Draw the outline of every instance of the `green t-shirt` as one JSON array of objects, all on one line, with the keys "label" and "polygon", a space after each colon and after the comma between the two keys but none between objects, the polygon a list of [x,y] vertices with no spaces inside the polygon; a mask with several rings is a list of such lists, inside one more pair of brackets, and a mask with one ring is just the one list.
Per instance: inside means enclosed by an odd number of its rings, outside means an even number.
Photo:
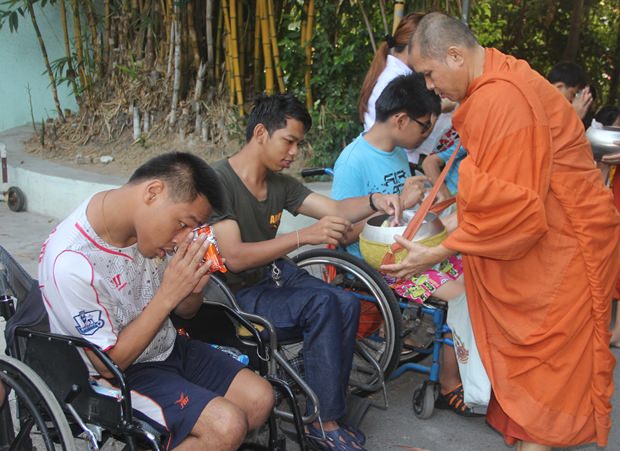
[{"label": "green t-shirt", "polygon": [[[260,201],[251,193],[230,165],[227,158],[216,162],[213,166],[220,178],[224,195],[224,210],[214,212],[210,222],[214,223],[224,219],[234,219],[238,224],[243,242],[259,242],[275,238],[284,209],[296,216],[297,210],[306,198],[312,191],[291,176],[285,174],[269,172],[267,178],[267,199]],[[227,282],[238,287],[241,282],[243,286],[251,285],[264,277],[265,266],[240,273],[227,275]]]}]

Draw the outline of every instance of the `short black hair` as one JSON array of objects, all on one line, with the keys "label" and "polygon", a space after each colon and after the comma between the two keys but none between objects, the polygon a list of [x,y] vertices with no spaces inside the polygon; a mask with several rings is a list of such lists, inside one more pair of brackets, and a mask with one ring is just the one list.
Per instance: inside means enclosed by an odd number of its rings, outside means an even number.
[{"label": "short black hair", "polygon": [[581,66],[576,63],[568,61],[564,61],[554,65],[548,74],[547,79],[551,84],[562,82],[568,87],[577,87],[580,89],[585,87],[587,83],[587,78],[585,73]]},{"label": "short black hair", "polygon": [[406,113],[410,118],[418,118],[430,114],[439,115],[441,111],[441,105],[440,98],[434,92],[427,89],[425,83],[423,75],[415,72],[407,75],[402,75],[395,78],[385,87],[375,103],[376,117],[376,122],[385,122],[393,115],[402,112]]},{"label": "short black hair", "polygon": [[300,121],[303,125],[306,133],[309,131],[312,125],[312,120],[310,115],[304,104],[290,94],[278,94],[270,96],[262,95],[258,96],[255,100],[254,107],[248,117],[248,123],[246,133],[246,138],[247,142],[251,141],[255,127],[259,124],[263,124],[270,135],[280,129],[286,127],[286,120],[290,118]]},{"label": "short black hair", "polygon": [[164,181],[169,189],[171,198],[176,201],[183,202],[190,202],[200,195],[204,196],[215,210],[223,209],[223,195],[219,179],[215,171],[201,158],[193,154],[181,152],[169,152],[157,156],[149,160],[136,169],[129,179],[128,184],[134,184],[153,179],[159,179]]},{"label": "short black hair", "polygon": [[600,123],[605,126],[611,126],[616,120],[620,114],[620,108],[615,105],[605,105],[598,110],[594,117],[596,121]]}]

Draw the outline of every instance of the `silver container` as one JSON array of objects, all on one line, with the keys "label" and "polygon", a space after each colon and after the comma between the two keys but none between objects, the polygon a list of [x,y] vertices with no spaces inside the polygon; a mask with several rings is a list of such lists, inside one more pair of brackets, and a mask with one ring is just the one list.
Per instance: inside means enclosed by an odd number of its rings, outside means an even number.
[{"label": "silver container", "polygon": [[595,160],[600,161],[602,157],[606,155],[620,152],[620,145],[614,143],[616,142],[620,142],[620,127],[604,126],[601,128],[595,128],[591,127],[586,131],[586,136],[590,142]]},{"label": "silver container", "polygon": [[[386,214],[371,217],[365,224],[362,234],[366,240],[386,244],[394,243],[394,234],[402,235],[416,211],[406,210],[403,213],[403,225],[395,227],[381,227],[382,223],[387,219],[392,219]],[[428,212],[423,222],[415,236],[415,241],[422,240],[429,237],[434,236],[440,233],[444,230],[444,225],[436,214]]]}]

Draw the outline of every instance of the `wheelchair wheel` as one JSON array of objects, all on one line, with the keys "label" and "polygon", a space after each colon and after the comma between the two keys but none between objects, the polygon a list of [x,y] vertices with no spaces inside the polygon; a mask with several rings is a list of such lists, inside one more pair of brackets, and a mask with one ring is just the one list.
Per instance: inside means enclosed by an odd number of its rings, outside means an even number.
[{"label": "wheelchair wheel", "polygon": [[31,369],[22,362],[8,356],[0,356],[0,381],[4,386],[7,395],[1,410],[0,429],[4,432],[0,438],[0,449],[7,447],[12,450],[59,450],[72,451],[76,450],[74,439],[70,428],[63,411],[55,397],[40,377]]},{"label": "wheelchair wheel", "polygon": [[429,381],[425,381],[414,391],[412,403],[413,403],[413,409],[416,416],[421,419],[427,419],[431,417],[433,413],[436,399],[438,395],[439,387],[436,383]]},{"label": "wheelchair wheel", "polygon": [[[377,271],[361,260],[346,253],[323,248],[319,248],[303,252],[292,257],[296,264],[307,271],[312,275],[330,284],[338,286],[354,294],[359,300],[362,306],[358,331],[358,343],[376,360],[386,379],[399,363],[401,348],[401,317],[398,303],[392,291]],[[358,366],[354,360],[354,371],[356,367],[362,372],[367,365],[361,359]]]}]

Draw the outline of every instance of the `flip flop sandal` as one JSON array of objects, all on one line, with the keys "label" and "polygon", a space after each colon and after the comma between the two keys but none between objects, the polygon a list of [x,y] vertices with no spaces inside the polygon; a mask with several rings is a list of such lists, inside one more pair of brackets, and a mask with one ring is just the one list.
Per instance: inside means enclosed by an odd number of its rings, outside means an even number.
[{"label": "flip flop sandal", "polygon": [[307,438],[316,449],[322,451],[368,451],[360,443],[356,442],[350,433],[341,428],[331,431],[325,431],[325,438],[323,438],[322,431],[311,424],[307,426],[308,431]]},{"label": "flip flop sandal", "polygon": [[477,417],[484,416],[484,414],[475,413],[472,409],[465,404],[464,399],[464,393],[462,384],[460,384],[453,390],[446,394],[439,394],[439,395],[435,402],[435,407],[439,409],[448,409],[453,411],[459,415],[467,417]]},{"label": "flip flop sandal", "polygon": [[349,433],[358,444],[363,445],[366,443],[366,437],[364,433],[358,428],[352,425],[341,425],[343,424],[339,425],[348,433]]}]

